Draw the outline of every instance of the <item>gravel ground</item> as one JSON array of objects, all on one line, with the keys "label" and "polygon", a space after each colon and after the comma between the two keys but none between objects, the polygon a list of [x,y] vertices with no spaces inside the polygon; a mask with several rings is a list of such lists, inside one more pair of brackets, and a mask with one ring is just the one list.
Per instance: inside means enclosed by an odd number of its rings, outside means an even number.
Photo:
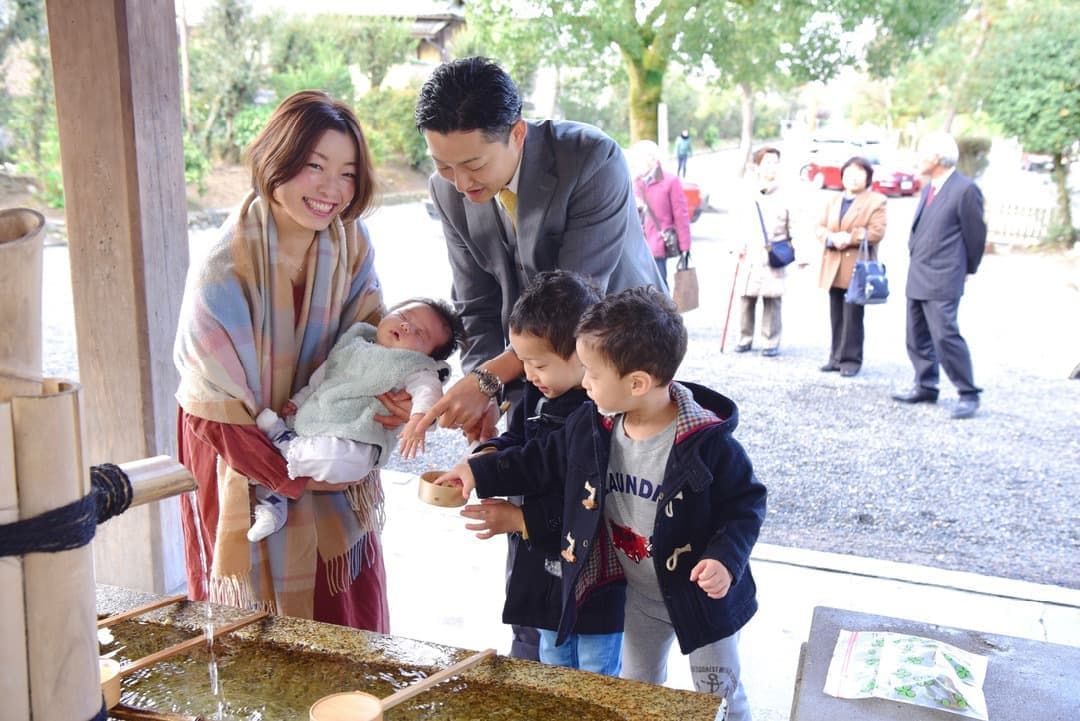
[{"label": "gravel ground", "polygon": [[[816,251],[799,244],[799,258],[811,264],[791,271],[784,303],[784,338],[779,358],[731,353],[737,320],[733,317],[725,354],[719,348],[734,261],[731,242],[738,222],[724,213],[707,213],[694,227],[694,254],[702,287],[702,307],[684,316],[692,342],[678,378],[704,383],[733,398],[741,409],[737,435],[753,461],[757,475],[769,488],[769,513],[760,538],[765,542],[999,576],[1080,589],[1080,514],[1075,510],[1080,471],[1080,381],[1067,379],[1080,357],[1079,255],[988,254],[961,304],[960,326],[972,349],[977,382],[986,388],[977,417],[961,422],[948,418],[956,392],[943,377],[940,403],[910,407],[890,401],[889,392],[908,386],[912,374],[903,345],[906,235],[915,201],[889,200],[889,232],[882,249],[894,293],[887,304],[868,308],[865,362],[862,373],[850,379],[818,372],[828,341],[827,300],[816,287]],[[65,247],[46,248],[45,365],[48,373],[75,377],[71,303]],[[421,237],[379,248],[379,237],[398,237],[403,215],[424,214],[415,204],[395,208],[370,219],[389,300],[414,294],[388,270],[415,266],[416,243],[440,243],[435,224]],[[441,429],[430,434],[427,453],[416,461],[392,461],[391,468],[413,472],[450,466],[467,450],[461,436]],[[440,252],[420,287],[449,288]],[[809,209],[823,201],[817,194],[807,200]]]}]

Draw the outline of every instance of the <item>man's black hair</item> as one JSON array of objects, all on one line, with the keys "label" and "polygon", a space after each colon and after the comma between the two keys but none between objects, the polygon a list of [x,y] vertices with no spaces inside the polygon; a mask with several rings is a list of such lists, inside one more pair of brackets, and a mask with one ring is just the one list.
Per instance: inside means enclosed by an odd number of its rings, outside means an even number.
[{"label": "man's black hair", "polygon": [[578,322],[585,311],[600,300],[601,295],[598,289],[589,278],[576,272],[557,270],[538,273],[513,307],[509,320],[509,329],[516,334],[527,334],[546,340],[561,358],[568,359],[575,351],[575,330]]},{"label": "man's black hair", "polygon": [[514,82],[504,70],[492,61],[483,57],[470,57],[439,65],[421,88],[414,112],[415,125],[421,133],[427,130],[443,134],[481,130],[488,142],[507,140],[512,125],[521,118],[522,100]]}]

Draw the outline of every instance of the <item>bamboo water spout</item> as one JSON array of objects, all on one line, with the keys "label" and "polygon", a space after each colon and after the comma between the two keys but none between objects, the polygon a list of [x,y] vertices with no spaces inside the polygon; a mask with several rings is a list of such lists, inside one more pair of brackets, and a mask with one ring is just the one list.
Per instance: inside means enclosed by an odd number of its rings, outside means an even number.
[{"label": "bamboo water spout", "polygon": [[[82,454],[83,443],[78,384],[61,379],[42,378],[41,307],[43,217],[31,209],[0,210],[0,609],[0,636],[5,642],[0,649],[0,691],[5,717],[43,721],[85,721],[104,718],[97,644],[93,558],[88,541],[93,535],[96,515],[85,512],[93,489]],[[170,457],[157,457],[121,466],[131,483],[130,502],[137,505],[194,488],[192,476]]]}]

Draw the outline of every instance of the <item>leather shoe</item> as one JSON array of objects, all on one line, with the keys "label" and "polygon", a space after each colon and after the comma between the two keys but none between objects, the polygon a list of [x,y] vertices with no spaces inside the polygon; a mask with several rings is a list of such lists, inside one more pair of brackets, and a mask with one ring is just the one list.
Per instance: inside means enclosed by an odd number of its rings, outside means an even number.
[{"label": "leather shoe", "polygon": [[922,402],[935,403],[938,398],[938,390],[920,386],[916,386],[906,391],[891,394],[891,399],[905,403],[918,403]]},{"label": "leather shoe", "polygon": [[979,400],[978,396],[961,396],[957,404],[952,412],[952,418],[957,419],[962,419],[969,418],[975,415],[979,405]]},{"label": "leather shoe", "polygon": [[735,347],[734,350],[737,353],[743,353],[747,352],[751,350],[751,344],[740,344]]},{"label": "leather shoe", "polygon": [[835,365],[830,362],[823,365],[818,369],[822,372],[837,372],[841,370],[839,365]]},{"label": "leather shoe", "polygon": [[762,350],[761,355],[765,357],[773,357],[778,356],[779,352],[778,348],[767,348]]},{"label": "leather shoe", "polygon": [[843,377],[851,377],[857,375],[861,369],[858,367],[845,367],[840,370],[840,375]]}]

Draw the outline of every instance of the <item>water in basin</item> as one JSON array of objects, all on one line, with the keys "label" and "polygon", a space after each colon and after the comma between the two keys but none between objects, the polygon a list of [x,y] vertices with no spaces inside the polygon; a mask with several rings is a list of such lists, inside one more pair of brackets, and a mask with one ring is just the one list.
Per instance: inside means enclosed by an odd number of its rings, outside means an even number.
[{"label": "water in basin", "polygon": [[[214,640],[219,689],[217,697],[212,693],[208,669],[210,657],[204,648],[168,659],[123,679],[122,702],[131,706],[197,715],[224,721],[306,721],[310,705],[323,696],[342,691],[360,690],[384,698],[426,676],[426,672],[394,664],[392,657],[384,664],[361,663],[344,656],[221,635]],[[560,699],[523,688],[463,680],[457,677],[384,712],[387,721],[613,721],[623,717],[598,706],[570,699]],[[101,647],[102,654],[113,652],[120,662],[136,660],[196,635],[189,630],[128,620],[112,628],[113,641]]]}]

